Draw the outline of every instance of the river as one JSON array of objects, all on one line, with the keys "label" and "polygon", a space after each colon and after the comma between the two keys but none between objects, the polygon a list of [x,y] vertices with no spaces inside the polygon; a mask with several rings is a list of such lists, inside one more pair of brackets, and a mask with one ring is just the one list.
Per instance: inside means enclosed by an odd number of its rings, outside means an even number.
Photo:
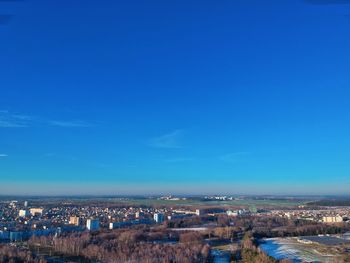
[{"label": "river", "polygon": [[211,253],[213,260],[212,262],[215,263],[230,263],[230,252],[226,251],[224,251],[216,249],[212,249],[211,252]]}]

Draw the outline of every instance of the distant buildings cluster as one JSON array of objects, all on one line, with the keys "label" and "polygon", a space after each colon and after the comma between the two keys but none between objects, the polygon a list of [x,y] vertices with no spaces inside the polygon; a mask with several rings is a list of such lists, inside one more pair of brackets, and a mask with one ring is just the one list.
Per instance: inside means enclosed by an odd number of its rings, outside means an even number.
[{"label": "distant buildings cluster", "polygon": [[[159,208],[151,207],[124,206],[102,205],[87,205],[85,202],[80,204],[67,202],[61,204],[51,205],[45,205],[45,202],[32,204],[27,201],[22,203],[15,200],[13,201],[0,202],[0,240],[9,240],[14,241],[27,239],[34,235],[38,236],[45,235],[59,235],[63,232],[74,231],[97,231],[102,228],[107,229],[114,229],[132,226],[142,224],[160,224],[168,220],[181,220],[187,218],[199,216],[218,216],[225,215],[230,217],[243,216],[253,214],[257,216],[278,216],[293,219],[298,219],[307,220],[329,224],[334,224],[348,221],[350,217],[350,212],[349,208],[327,208],[320,210],[301,207],[287,209],[259,210],[255,208],[245,209],[227,209],[222,206],[216,207],[200,207],[195,210],[193,206],[186,209],[163,207]],[[221,196],[215,196],[214,199],[226,200],[231,197]],[[171,200],[176,197],[168,196],[166,200]]]},{"label": "distant buildings cluster", "polygon": [[306,209],[305,207],[301,207],[297,209],[281,210],[274,210],[266,214],[269,215],[284,217],[291,219],[297,219],[317,222],[329,224],[334,224],[338,223],[347,222],[350,220],[350,209],[346,207],[329,208],[319,209]]}]

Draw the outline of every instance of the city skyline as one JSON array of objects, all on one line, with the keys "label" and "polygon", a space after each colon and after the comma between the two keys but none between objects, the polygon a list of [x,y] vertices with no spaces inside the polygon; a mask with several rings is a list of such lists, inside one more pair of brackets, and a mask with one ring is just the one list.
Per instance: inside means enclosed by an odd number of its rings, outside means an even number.
[{"label": "city skyline", "polygon": [[177,2],[151,1],[100,3],[76,1],[16,1],[0,2],[1,13],[10,19],[0,20],[0,58],[0,194],[52,195],[69,194],[280,194],[347,194],[350,187],[350,140],[349,71],[350,51],[350,4],[346,1],[266,1],[251,0],[247,1],[181,1]]}]

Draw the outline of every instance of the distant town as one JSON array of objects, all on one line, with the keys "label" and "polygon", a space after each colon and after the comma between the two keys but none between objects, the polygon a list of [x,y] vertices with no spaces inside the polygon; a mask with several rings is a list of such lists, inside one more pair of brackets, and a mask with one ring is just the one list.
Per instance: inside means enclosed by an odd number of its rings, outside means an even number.
[{"label": "distant town", "polygon": [[[283,197],[254,197],[213,195],[197,197],[179,196],[135,197],[18,197],[2,197],[0,203],[0,262],[7,262],[14,258],[15,262],[137,262],[137,258],[141,255],[145,262],[153,262],[154,258],[159,257],[159,262],[259,262],[258,260],[268,260],[260,262],[294,262],[298,259],[306,263],[310,255],[306,251],[311,248],[315,253],[311,257],[326,262],[330,258],[336,262],[347,262],[350,258],[350,205],[343,201],[342,206],[321,205],[326,200]],[[285,254],[275,251],[272,247],[283,247]],[[341,200],[328,199],[329,204],[336,203]],[[178,252],[187,248],[187,256]]]}]

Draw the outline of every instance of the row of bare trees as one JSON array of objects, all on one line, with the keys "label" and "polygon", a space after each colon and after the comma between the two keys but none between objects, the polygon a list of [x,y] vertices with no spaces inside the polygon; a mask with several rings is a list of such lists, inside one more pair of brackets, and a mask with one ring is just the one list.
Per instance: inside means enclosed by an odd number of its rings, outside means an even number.
[{"label": "row of bare trees", "polygon": [[241,256],[242,262],[253,263],[291,263],[291,261],[287,260],[288,259],[282,260],[277,260],[267,255],[262,251],[259,249],[251,232],[246,232],[242,240],[241,245]]},{"label": "row of bare trees", "polygon": [[5,262],[14,263],[46,263],[46,261],[44,258],[36,256],[27,249],[23,248],[21,248],[11,245],[7,244],[3,244],[1,245],[0,246],[0,261],[1,263]]},{"label": "row of bare trees", "polygon": [[126,229],[110,232],[103,232],[91,234],[87,232],[83,233],[72,233],[59,237],[32,237],[29,241],[29,246],[37,246],[49,248],[55,253],[59,253],[68,256],[74,256],[83,257],[87,259],[105,262],[121,263],[127,262],[131,263],[136,262],[162,262],[167,263],[177,262],[181,263],[200,262],[208,262],[210,255],[210,247],[204,243],[201,235],[194,233],[185,233],[180,235],[180,242],[176,244],[159,241],[155,243],[155,239],[167,237],[167,233],[159,231],[155,232],[149,229]]}]

